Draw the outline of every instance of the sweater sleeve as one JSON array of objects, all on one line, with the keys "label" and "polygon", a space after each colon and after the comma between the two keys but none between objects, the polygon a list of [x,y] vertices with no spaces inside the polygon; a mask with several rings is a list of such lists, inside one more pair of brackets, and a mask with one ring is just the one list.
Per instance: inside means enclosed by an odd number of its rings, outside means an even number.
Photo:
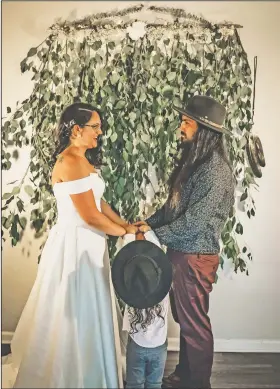
[{"label": "sweater sleeve", "polygon": [[161,244],[168,245],[184,240],[190,248],[193,242],[197,241],[201,233],[205,231],[211,223],[213,217],[219,217],[220,208],[228,207],[224,211],[229,213],[234,200],[234,191],[232,175],[218,169],[218,171],[212,170],[213,171],[206,170],[201,172],[194,185],[186,211],[175,220],[170,223],[153,229],[159,239]]},{"label": "sweater sleeve", "polygon": [[153,229],[157,227],[159,227],[163,225],[165,216],[165,205],[163,205],[163,207],[158,210],[151,216],[147,219],[146,220],[147,224]]}]

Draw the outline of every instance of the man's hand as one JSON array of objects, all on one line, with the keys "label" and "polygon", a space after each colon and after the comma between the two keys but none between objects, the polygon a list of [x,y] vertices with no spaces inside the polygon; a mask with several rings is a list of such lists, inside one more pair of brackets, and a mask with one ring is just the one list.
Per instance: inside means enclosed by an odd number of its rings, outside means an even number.
[{"label": "man's hand", "polygon": [[136,234],[138,231],[138,227],[134,225],[130,224],[127,225],[123,227],[125,228],[127,234]]},{"label": "man's hand", "polygon": [[148,224],[144,221],[139,221],[132,224],[135,226],[139,226],[137,227],[144,225],[148,226]]}]

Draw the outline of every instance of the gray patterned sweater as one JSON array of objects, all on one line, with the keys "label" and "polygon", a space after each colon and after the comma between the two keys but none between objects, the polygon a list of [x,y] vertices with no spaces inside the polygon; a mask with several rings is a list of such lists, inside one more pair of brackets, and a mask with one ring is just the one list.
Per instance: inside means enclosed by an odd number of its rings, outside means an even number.
[{"label": "gray patterned sweater", "polygon": [[182,189],[180,200],[171,217],[167,222],[166,213],[167,203],[149,218],[146,221],[154,231],[161,243],[174,250],[186,253],[217,254],[220,250],[219,242],[222,230],[234,203],[234,194],[235,182],[230,168],[224,159],[216,151],[209,160],[201,165],[190,177]]}]

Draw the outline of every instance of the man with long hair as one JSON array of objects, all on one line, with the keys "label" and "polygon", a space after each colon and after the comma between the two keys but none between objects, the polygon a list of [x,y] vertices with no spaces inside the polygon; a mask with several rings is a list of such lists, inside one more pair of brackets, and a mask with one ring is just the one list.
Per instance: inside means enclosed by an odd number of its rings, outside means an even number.
[{"label": "man with long hair", "polygon": [[145,224],[152,228],[163,245],[167,246],[167,252],[173,266],[173,281],[170,297],[172,313],[175,320],[180,326],[180,348],[179,361],[174,373],[164,379],[165,387],[207,389],[211,387],[210,380],[213,361],[213,338],[210,321],[208,316],[209,302],[209,297],[219,264],[219,257],[220,247],[219,242],[222,230],[234,203],[234,192],[235,182],[225,148],[222,135],[230,133],[223,125],[226,113],[225,108],[213,98],[205,96],[195,96],[188,101],[187,106],[183,108],[173,107],[181,114],[181,155],[171,175],[169,182],[169,196],[164,206],[144,222],[134,223],[139,226]]}]

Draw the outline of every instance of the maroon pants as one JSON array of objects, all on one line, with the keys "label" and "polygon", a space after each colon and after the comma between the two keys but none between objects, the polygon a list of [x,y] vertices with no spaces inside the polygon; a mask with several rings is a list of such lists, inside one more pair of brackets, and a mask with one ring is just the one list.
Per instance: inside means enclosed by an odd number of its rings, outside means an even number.
[{"label": "maroon pants", "polygon": [[212,290],[212,285],[215,281],[215,277],[219,263],[219,255],[187,254],[168,249],[168,254],[173,266],[173,282],[170,294],[171,309],[174,319],[180,326],[180,346],[179,363],[176,367],[176,375],[178,375],[186,388],[211,388],[210,382],[213,360],[213,337],[210,320],[208,316],[209,304],[209,294]]}]

